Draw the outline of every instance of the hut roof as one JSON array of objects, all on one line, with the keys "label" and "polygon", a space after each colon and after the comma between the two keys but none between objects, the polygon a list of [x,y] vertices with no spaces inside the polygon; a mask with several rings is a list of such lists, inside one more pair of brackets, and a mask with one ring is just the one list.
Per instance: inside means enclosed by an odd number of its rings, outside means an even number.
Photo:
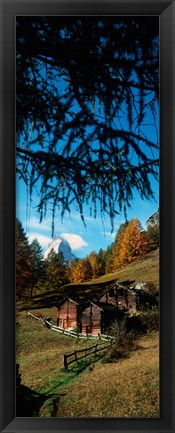
[{"label": "hut roof", "polygon": [[63,304],[68,300],[73,303],[77,305],[79,305],[79,302],[76,301],[71,298],[67,297],[63,298],[57,305],[57,307],[59,307]]}]

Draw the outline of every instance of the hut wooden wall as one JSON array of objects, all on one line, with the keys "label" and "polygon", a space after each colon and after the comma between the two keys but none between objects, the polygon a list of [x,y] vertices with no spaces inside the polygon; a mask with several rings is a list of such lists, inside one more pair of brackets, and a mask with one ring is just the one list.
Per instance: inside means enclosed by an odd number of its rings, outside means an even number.
[{"label": "hut wooden wall", "polygon": [[100,302],[108,303],[113,305],[116,306],[117,306],[117,298],[116,289],[114,288],[115,289],[111,289],[102,295],[99,299]]},{"label": "hut wooden wall", "polygon": [[82,333],[90,333],[93,335],[98,335],[98,333],[101,333],[101,309],[95,306],[90,304],[89,306],[85,308],[82,312],[82,318],[81,316],[82,324]]},{"label": "hut wooden wall", "polygon": [[135,294],[131,292],[132,291],[124,288],[118,287],[113,286],[115,287],[110,289],[107,292],[102,295],[99,299],[100,302],[104,302],[108,304],[114,305],[117,309],[122,310],[126,309],[130,311],[135,311],[136,309],[136,301]]},{"label": "hut wooden wall", "polygon": [[136,305],[136,294],[130,290],[127,291],[128,306],[128,310],[131,312],[135,312],[137,308]]},{"label": "hut wooden wall", "polygon": [[72,329],[77,327],[77,304],[72,301],[68,299],[58,308],[57,317],[57,326],[59,326],[66,329]]}]

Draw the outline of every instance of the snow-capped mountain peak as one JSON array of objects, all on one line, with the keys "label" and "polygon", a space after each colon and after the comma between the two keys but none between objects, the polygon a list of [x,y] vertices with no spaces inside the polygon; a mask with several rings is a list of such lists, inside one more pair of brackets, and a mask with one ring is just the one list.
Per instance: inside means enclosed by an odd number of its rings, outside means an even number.
[{"label": "snow-capped mountain peak", "polygon": [[53,239],[53,241],[49,244],[47,249],[46,250],[43,255],[44,259],[46,259],[52,248],[56,253],[57,253],[61,251],[63,253],[65,260],[68,260],[69,262],[75,258],[74,254],[73,254],[70,246],[68,242],[61,234],[57,234]]}]

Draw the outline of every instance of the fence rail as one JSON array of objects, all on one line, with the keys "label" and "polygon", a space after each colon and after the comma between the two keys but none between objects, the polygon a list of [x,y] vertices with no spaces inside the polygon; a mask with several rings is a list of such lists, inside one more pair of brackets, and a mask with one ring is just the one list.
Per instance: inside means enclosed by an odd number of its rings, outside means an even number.
[{"label": "fence rail", "polygon": [[[68,366],[74,362],[76,362],[92,354],[98,353],[100,351],[104,350],[108,348],[112,345],[114,341],[111,340],[108,344],[109,345],[104,346],[104,343],[97,343],[96,345],[89,347],[91,348],[87,348],[80,350],[76,350],[69,354],[64,354],[63,357],[64,367],[67,368],[68,368]],[[77,356],[77,354],[82,353],[85,352],[83,356]],[[69,362],[68,359],[72,357],[73,355],[75,359],[71,359]],[[103,347],[98,348],[98,346],[100,346],[103,345]]]},{"label": "fence rail", "polygon": [[63,334],[66,336],[71,336],[71,337],[80,339],[97,340],[99,337],[99,340],[108,341],[114,341],[116,340],[115,337],[109,336],[110,335],[99,334],[95,336],[96,335],[86,334],[81,334],[77,332],[58,327],[59,326],[54,325],[50,322],[46,318],[41,315],[42,316],[38,317],[34,315],[28,311],[27,314],[32,317],[38,320],[39,320],[46,326],[52,330]]}]

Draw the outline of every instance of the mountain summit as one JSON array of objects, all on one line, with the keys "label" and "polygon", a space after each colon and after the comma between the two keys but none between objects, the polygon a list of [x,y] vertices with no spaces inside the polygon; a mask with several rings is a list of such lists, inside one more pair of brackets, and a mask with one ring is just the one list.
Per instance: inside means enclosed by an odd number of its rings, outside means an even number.
[{"label": "mountain summit", "polygon": [[56,253],[61,252],[62,252],[64,256],[65,260],[69,261],[69,262],[75,258],[75,256],[72,252],[71,248],[68,242],[62,235],[58,234],[53,238],[53,240],[48,246],[48,247],[43,255],[44,259],[46,259],[52,248]]}]

